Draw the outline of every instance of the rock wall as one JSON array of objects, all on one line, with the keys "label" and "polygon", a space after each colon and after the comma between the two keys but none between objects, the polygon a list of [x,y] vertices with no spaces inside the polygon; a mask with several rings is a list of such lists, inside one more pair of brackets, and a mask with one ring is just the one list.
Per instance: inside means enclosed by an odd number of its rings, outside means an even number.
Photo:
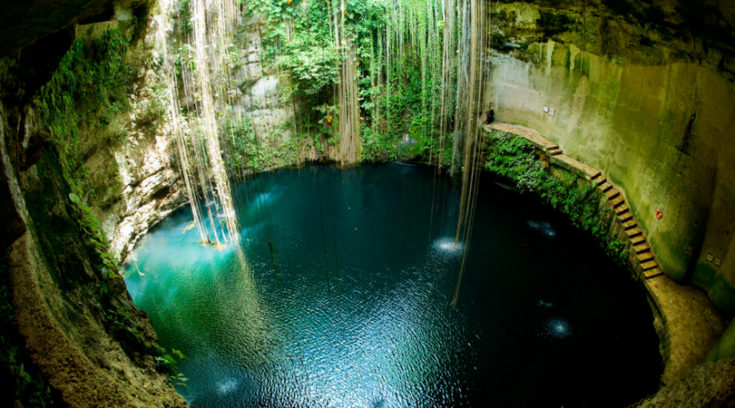
[{"label": "rock wall", "polygon": [[266,28],[261,16],[255,16],[242,23],[244,36],[241,40],[240,56],[238,60],[243,61],[241,66],[236,68],[233,74],[236,80],[238,89],[238,97],[235,101],[233,108],[236,113],[242,113],[248,120],[262,142],[267,143],[269,139],[275,138],[285,142],[292,137],[294,114],[293,104],[281,101],[280,94],[281,80],[276,72],[271,72],[263,65],[262,56],[263,49],[262,40],[262,33]]},{"label": "rock wall", "polygon": [[306,135],[307,131],[298,128],[299,116],[310,117],[308,104],[291,94],[288,77],[274,64],[264,60],[264,39],[270,29],[264,15],[256,13],[240,21],[240,37],[236,39],[239,55],[237,59],[238,63],[233,68],[232,74],[236,81],[237,89],[232,93],[236,95],[228,109],[233,116],[242,115],[250,125],[258,140],[258,166],[252,166],[248,171],[261,171],[297,165],[310,161],[339,161],[343,156],[339,144],[328,143],[326,138],[316,138]]},{"label": "rock wall", "polygon": [[3,230],[3,245],[10,245],[7,270],[12,291],[13,312],[28,353],[45,378],[64,403],[72,407],[103,406],[182,407],[187,405],[163,375],[157,372],[154,356],[156,337],[146,316],[134,307],[120,276],[106,277],[99,269],[99,259],[75,221],[76,214],[68,199],[68,188],[61,177],[55,152],[46,145],[39,154],[28,157],[29,149],[17,144],[23,138],[13,131],[22,128],[23,116],[13,107],[7,111],[0,106],[0,147],[2,151],[2,168],[9,194],[7,204],[11,204],[15,211],[10,212],[9,224],[20,226]]},{"label": "rock wall", "polygon": [[[104,232],[110,242],[110,250],[117,259],[122,261],[147,231],[187,201],[178,161],[178,156],[171,117],[166,115],[157,119],[155,123],[141,124],[150,105],[171,103],[160,94],[161,83],[169,80],[153,62],[142,71],[143,77],[132,96],[134,108],[121,119],[125,134],[123,141],[112,144],[88,145],[86,164],[89,168],[91,192],[89,202],[102,224]],[[261,55],[263,50],[262,41],[265,24],[262,16],[257,15],[241,21],[237,63],[230,69],[237,89],[231,90],[228,105],[222,108],[229,118],[244,118],[257,139],[258,164],[246,163],[249,171],[262,171],[317,160],[336,160],[340,153],[335,148],[318,149],[316,145],[304,140],[297,140],[294,117],[300,108],[295,100],[282,98],[283,78],[276,71],[263,64]],[[165,52],[156,41],[156,36],[165,36],[169,43],[176,40],[169,27],[154,22],[148,31],[144,44],[137,52],[144,53],[151,60],[162,59]],[[118,11],[114,20],[75,26],[76,35],[90,41],[108,29],[114,29],[126,15]],[[153,11],[155,18],[168,18],[179,5],[176,1],[161,2]],[[197,103],[191,96],[181,95],[180,105],[195,111]],[[184,115],[175,119],[180,123],[185,123],[191,119]],[[230,168],[231,175],[237,176],[240,169]],[[195,125],[188,124],[188,131]],[[245,143],[257,143],[249,140]]]},{"label": "rock wall", "polygon": [[109,240],[111,253],[119,260],[124,260],[142,235],[186,201],[185,187],[180,175],[175,141],[170,135],[170,124],[166,117],[160,117],[155,122],[142,126],[141,121],[151,104],[164,103],[152,90],[160,79],[152,66],[142,72],[143,77],[135,93],[131,96],[134,100],[132,112],[124,112],[122,120],[125,136],[120,142],[97,146],[90,151],[86,163],[90,176],[88,180],[91,192],[89,202],[102,224],[103,231]]},{"label": "rock wall", "polygon": [[[525,3],[500,4],[494,9],[497,31],[493,36],[495,52],[489,66],[487,102],[494,105],[497,119],[534,128],[563,146],[567,154],[599,168],[617,184],[624,188],[635,215],[644,227],[667,275],[678,281],[693,281],[705,288],[717,306],[730,315],[735,314],[735,187],[735,149],[732,143],[732,130],[735,125],[735,87],[732,76],[730,50],[711,47],[708,51],[701,39],[692,38],[691,45],[673,35],[668,43],[659,32],[644,23],[619,16],[603,5],[587,10],[577,7],[552,9]],[[654,215],[660,209],[663,213],[661,220]]]},{"label": "rock wall", "polygon": [[[73,5],[45,2],[44,11],[49,17],[34,19],[34,24],[43,26],[29,32],[23,42],[26,46],[0,62],[0,171],[0,210],[6,221],[0,237],[3,253],[2,286],[10,292],[9,304],[3,306],[12,320],[14,333],[3,331],[3,345],[8,346],[7,339],[17,337],[20,343],[12,350],[4,350],[13,360],[2,362],[2,371],[17,375],[15,392],[3,392],[2,402],[8,406],[28,406],[51,403],[76,407],[103,406],[158,407],[185,407],[186,403],[170,384],[165,374],[167,369],[155,358],[162,353],[148,318],[134,306],[120,276],[105,267],[104,254],[81,220],[86,217],[82,206],[74,202],[69,182],[62,172],[63,155],[42,123],[34,98],[56,69],[75,37],[75,29],[67,27],[100,8],[111,11],[98,18],[107,19],[114,15],[112,2],[89,1]],[[177,178],[171,169],[167,146],[156,133],[147,133],[141,115],[145,110],[135,109],[110,119],[110,124],[131,131],[122,141],[112,142],[105,136],[95,135],[91,129],[79,129],[81,144],[78,151],[88,168],[89,200],[93,205],[91,212],[103,216],[108,232],[115,238],[116,225],[125,225],[146,211],[142,220],[135,220],[132,236],[163,215],[166,206],[177,202]],[[52,399],[29,399],[25,389],[32,386],[48,392]],[[33,9],[23,2],[9,2],[12,10]],[[54,33],[44,38],[32,37],[38,30]],[[137,35],[132,24],[128,24],[128,35]],[[133,8],[145,2],[124,2]],[[144,95],[146,86],[141,86],[137,95]],[[115,21],[96,24],[117,26]],[[32,379],[23,372],[40,374]],[[128,8],[127,17],[130,21],[134,13]],[[22,26],[29,21],[13,22]]]},{"label": "rock wall", "polygon": [[[124,260],[140,238],[151,228],[188,200],[181,176],[172,118],[167,113],[149,126],[139,126],[140,118],[145,116],[147,108],[152,104],[170,104],[157,88],[173,85],[163,83],[169,81],[156,64],[152,64],[143,71],[144,76],[134,95],[134,109],[124,121],[125,138],[119,143],[94,147],[87,160],[93,194],[89,200],[102,224],[111,245],[111,251],[118,260]],[[240,62],[231,68],[236,87],[230,93],[232,97],[223,109],[230,118],[244,117],[258,139],[261,154],[267,155],[269,166],[259,167],[260,171],[295,163],[312,157],[273,157],[284,153],[282,147],[290,143],[293,136],[294,105],[280,98],[281,79],[274,73],[269,73],[261,62],[262,40],[261,30],[263,22],[258,16],[243,22],[243,36],[236,60]],[[167,51],[159,48],[163,45],[156,42],[156,36],[165,36],[169,53],[176,39],[169,26],[152,24],[141,51],[154,60],[162,58]],[[115,21],[77,26],[76,32],[92,39],[111,27]],[[153,12],[156,18],[168,18],[179,5],[176,1],[162,3]],[[192,111],[196,111],[196,100],[189,95],[180,95],[180,105]],[[196,126],[186,114],[174,120],[184,124],[187,132]],[[237,169],[229,169],[234,176]]]}]

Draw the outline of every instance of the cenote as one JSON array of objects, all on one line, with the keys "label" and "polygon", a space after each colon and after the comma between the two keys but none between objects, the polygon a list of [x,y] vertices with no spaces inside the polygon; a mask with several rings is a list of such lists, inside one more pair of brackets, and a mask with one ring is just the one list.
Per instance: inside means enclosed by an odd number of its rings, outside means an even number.
[{"label": "cenote", "polygon": [[[656,391],[662,368],[652,316],[644,290],[608,258],[591,238],[571,226],[566,218],[531,198],[500,187],[483,175],[471,241],[454,243],[460,191],[448,178],[436,175],[433,168],[398,164],[381,164],[342,169],[324,165],[264,173],[234,187],[247,268],[242,268],[230,247],[220,250],[199,244],[189,208],[181,208],[140,241],[125,271],[127,286],[137,306],[149,314],[163,347],[180,350],[187,356],[178,365],[188,382],[177,389],[193,407],[393,407],[624,406]],[[450,306],[464,250],[468,253],[456,307]]]}]

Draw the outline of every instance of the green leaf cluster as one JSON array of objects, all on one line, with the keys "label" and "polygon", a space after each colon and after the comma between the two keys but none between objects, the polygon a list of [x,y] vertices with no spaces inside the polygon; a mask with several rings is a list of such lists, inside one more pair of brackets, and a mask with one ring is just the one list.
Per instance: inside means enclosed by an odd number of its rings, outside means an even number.
[{"label": "green leaf cluster", "polygon": [[276,65],[286,72],[294,85],[291,91],[304,96],[316,96],[338,82],[339,78],[340,55],[333,44],[327,43],[313,34],[296,35],[294,39],[285,44],[280,55],[276,57]]},{"label": "green leaf cluster", "polygon": [[155,358],[156,365],[158,370],[163,373],[166,374],[170,382],[175,386],[183,386],[188,382],[188,378],[183,375],[179,370],[178,365],[179,361],[183,360],[185,356],[180,350],[176,349],[167,350],[161,346],[158,350],[158,354]]},{"label": "green leaf cluster", "polygon": [[246,118],[241,118],[237,121],[225,120],[222,125],[224,134],[228,135],[226,142],[226,147],[224,154],[225,164],[232,169],[239,169],[247,167],[257,168],[257,164],[255,161],[258,156],[258,141],[254,130]]}]

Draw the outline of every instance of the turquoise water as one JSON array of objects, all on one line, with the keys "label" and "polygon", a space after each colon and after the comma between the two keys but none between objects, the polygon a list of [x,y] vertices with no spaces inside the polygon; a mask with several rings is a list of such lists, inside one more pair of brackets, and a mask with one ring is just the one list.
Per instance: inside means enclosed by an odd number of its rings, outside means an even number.
[{"label": "turquoise water", "polygon": [[[181,208],[141,241],[125,271],[127,285],[136,304],[150,315],[163,347],[181,349],[187,357],[179,365],[189,383],[178,388],[193,407],[395,407],[624,406],[656,390],[662,367],[650,311],[643,290],[628,278],[628,273],[608,261],[589,237],[571,228],[564,218],[531,199],[503,189],[483,178],[471,244],[453,242],[460,191],[428,168],[392,164],[343,169],[330,166],[314,166],[259,175],[236,189],[247,269],[241,268],[231,249],[219,250],[199,245],[197,231],[185,229],[191,221],[190,209]],[[469,250],[457,308],[448,306],[457,278],[459,255]]]}]

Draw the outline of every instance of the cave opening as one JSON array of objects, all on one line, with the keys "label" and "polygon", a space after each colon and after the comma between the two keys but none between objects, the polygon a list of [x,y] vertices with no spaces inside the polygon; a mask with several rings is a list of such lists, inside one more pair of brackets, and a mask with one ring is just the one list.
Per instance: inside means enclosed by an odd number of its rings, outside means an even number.
[{"label": "cave opening", "polygon": [[731,406],[735,392],[735,197],[735,149],[731,139],[735,121],[735,10],[728,0],[689,1],[513,0],[6,0],[0,16],[0,211],[4,216],[0,273],[2,321],[0,371],[13,390],[3,394],[0,406],[97,406],[172,407],[197,406]]}]

